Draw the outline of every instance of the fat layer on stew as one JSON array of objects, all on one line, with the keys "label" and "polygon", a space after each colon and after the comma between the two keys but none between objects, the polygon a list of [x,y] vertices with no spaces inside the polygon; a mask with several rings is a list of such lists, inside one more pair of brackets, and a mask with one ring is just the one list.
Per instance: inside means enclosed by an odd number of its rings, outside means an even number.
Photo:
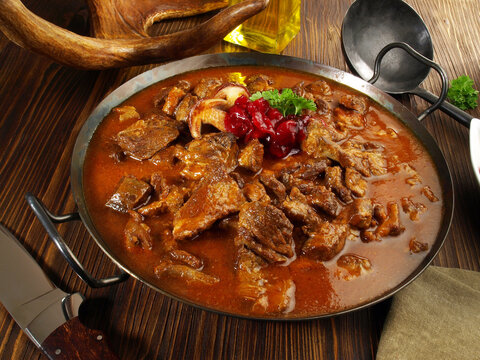
[{"label": "fat layer on stew", "polygon": [[[442,195],[436,171],[428,154],[415,137],[394,117],[370,99],[336,83],[304,73],[265,67],[230,67],[198,71],[173,77],[143,90],[112,110],[99,126],[90,142],[84,167],[84,188],[89,212],[99,233],[119,260],[140,277],[167,292],[209,308],[237,314],[271,317],[311,316],[339,311],[364,303],[396,286],[418,266],[436,239],[442,212]],[[238,138],[226,130],[225,120],[229,111],[243,95],[245,100],[255,92],[286,88],[315,103],[317,110],[303,110],[300,116],[280,119],[276,127]],[[271,141],[282,128],[298,131],[294,123],[278,125],[288,120],[298,121],[302,134],[284,157]]]}]

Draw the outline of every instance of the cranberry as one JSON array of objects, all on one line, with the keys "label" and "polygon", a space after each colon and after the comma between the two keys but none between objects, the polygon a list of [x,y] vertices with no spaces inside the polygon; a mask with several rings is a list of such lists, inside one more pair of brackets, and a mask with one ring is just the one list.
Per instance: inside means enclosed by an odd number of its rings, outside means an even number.
[{"label": "cranberry", "polygon": [[245,110],[248,102],[249,102],[249,100],[245,95],[241,95],[243,96],[238,97],[235,102],[235,105],[237,105],[243,109]]},{"label": "cranberry", "polygon": [[265,115],[258,111],[257,111],[253,114],[252,115],[252,119],[253,125],[263,136],[261,137],[265,137],[268,135],[274,135],[275,131],[270,121]]},{"label": "cranberry", "polygon": [[253,138],[262,139],[262,142],[268,146],[269,152],[276,157],[282,158],[288,155],[294,151],[299,151],[298,146],[305,137],[305,131],[309,120],[309,116],[305,116],[301,117],[294,115],[283,116],[281,112],[277,109],[270,107],[268,101],[262,98],[252,101],[245,96],[241,96],[236,100],[234,105],[228,111],[225,120],[225,124],[226,130],[241,138],[247,143]]},{"label": "cranberry", "polygon": [[259,111],[263,114],[266,114],[267,112],[270,108],[268,101],[263,98],[256,99],[258,100],[253,101],[253,104],[257,109]]},{"label": "cranberry", "polygon": [[244,110],[237,105],[234,105],[229,111],[226,116],[225,120],[225,124],[226,130],[232,133],[238,137],[243,137],[249,131],[253,128],[250,120]]},{"label": "cranberry", "polygon": [[266,114],[267,116],[270,120],[273,126],[275,127],[277,124],[278,123],[283,120],[283,116],[281,112],[277,109],[273,108],[269,108]]},{"label": "cranberry", "polygon": [[262,138],[266,138],[267,142],[269,138],[269,136],[267,136],[256,128],[253,127],[246,133],[245,138],[245,143],[247,143],[251,140],[255,138],[259,138],[258,139]]},{"label": "cranberry", "polygon": [[297,142],[300,143],[306,138],[306,130],[310,119],[311,118],[307,115],[300,117],[297,122],[297,132],[298,130],[297,137]]},{"label": "cranberry", "polygon": [[293,120],[287,120],[278,124],[276,129],[275,134],[272,139],[274,143],[281,145],[285,145],[292,146],[296,143],[297,127],[297,122]]},{"label": "cranberry", "polygon": [[269,145],[269,152],[273,155],[279,158],[283,158],[289,154],[292,149],[292,146],[286,145],[281,145],[277,143],[273,142],[272,141]]}]

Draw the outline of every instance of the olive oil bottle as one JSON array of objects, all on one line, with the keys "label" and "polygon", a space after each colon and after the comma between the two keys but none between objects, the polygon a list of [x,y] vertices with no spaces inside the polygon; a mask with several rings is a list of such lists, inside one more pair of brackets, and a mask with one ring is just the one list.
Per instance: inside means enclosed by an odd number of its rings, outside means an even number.
[{"label": "olive oil bottle", "polygon": [[[262,52],[271,53],[280,53],[297,34],[300,29],[300,20],[301,0],[270,0],[269,4],[265,10],[240,25],[223,39],[229,42]],[[238,3],[243,0],[229,0],[230,5]]]}]

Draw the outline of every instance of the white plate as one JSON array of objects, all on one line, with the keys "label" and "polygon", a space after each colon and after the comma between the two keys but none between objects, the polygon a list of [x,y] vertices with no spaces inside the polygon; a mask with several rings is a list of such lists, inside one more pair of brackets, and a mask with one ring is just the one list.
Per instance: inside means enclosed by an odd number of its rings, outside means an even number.
[{"label": "white plate", "polygon": [[471,120],[469,139],[470,147],[471,161],[472,165],[477,181],[480,186],[480,119],[475,118]]}]

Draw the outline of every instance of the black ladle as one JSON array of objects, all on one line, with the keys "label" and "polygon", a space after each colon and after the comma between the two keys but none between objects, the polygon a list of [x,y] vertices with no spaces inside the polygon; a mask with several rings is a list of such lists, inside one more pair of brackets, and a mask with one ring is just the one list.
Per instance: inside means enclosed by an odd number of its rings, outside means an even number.
[{"label": "black ladle", "polygon": [[[421,115],[422,119],[437,107],[466,127],[470,126],[472,116],[445,101],[440,101],[439,98],[419,86],[427,76],[430,70],[430,66],[441,68],[434,63],[428,64],[420,58],[423,54],[424,60],[433,60],[433,47],[430,34],[425,24],[421,18],[408,4],[400,0],[357,0],[350,7],[344,19],[342,27],[342,44],[350,69],[366,80],[373,78],[376,59],[379,72],[376,76],[375,86],[390,94],[398,94],[411,93],[421,97],[434,105]],[[400,46],[404,49],[393,49]],[[384,48],[390,44],[390,49]],[[380,60],[383,54],[384,60]]]}]

